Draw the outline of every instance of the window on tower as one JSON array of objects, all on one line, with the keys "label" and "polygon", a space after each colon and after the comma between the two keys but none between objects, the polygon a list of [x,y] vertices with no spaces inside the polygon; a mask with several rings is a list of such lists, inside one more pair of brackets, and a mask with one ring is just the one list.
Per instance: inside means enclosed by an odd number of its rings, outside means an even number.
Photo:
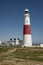
[{"label": "window on tower", "polygon": [[26,11],[25,10],[25,14],[28,14],[30,12]]}]

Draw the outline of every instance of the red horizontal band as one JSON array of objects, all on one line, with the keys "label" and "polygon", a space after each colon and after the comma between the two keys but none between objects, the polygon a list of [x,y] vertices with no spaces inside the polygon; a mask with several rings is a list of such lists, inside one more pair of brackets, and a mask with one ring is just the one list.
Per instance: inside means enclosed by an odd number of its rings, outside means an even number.
[{"label": "red horizontal band", "polygon": [[30,25],[24,25],[23,35],[24,34],[31,34]]}]

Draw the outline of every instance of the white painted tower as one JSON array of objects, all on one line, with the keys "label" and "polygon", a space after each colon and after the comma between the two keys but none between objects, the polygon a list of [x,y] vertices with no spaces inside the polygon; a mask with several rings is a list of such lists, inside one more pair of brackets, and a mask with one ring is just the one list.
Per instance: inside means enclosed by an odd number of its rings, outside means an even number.
[{"label": "white painted tower", "polygon": [[25,47],[32,47],[32,40],[31,36],[30,23],[30,17],[29,10],[27,9],[25,9],[24,14],[24,21],[23,34],[23,42]]}]

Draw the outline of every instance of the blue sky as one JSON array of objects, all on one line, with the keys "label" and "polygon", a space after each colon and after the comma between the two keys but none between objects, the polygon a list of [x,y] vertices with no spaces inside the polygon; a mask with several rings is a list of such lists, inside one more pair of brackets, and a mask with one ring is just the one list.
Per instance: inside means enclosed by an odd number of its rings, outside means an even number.
[{"label": "blue sky", "polygon": [[5,41],[9,40],[11,38],[18,38],[23,39],[23,31],[24,17],[24,11],[27,7],[30,11],[30,16],[31,22],[31,26],[32,38],[33,42],[43,42],[43,0],[0,0],[0,40]]}]

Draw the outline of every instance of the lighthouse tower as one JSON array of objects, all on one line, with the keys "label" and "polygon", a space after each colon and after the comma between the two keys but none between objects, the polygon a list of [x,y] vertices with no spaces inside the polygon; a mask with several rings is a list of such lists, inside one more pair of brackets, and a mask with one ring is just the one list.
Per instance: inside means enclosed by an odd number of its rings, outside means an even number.
[{"label": "lighthouse tower", "polygon": [[24,21],[23,34],[23,42],[25,47],[32,47],[32,40],[31,35],[30,22],[30,17],[29,10],[27,9],[25,9],[24,14]]}]

